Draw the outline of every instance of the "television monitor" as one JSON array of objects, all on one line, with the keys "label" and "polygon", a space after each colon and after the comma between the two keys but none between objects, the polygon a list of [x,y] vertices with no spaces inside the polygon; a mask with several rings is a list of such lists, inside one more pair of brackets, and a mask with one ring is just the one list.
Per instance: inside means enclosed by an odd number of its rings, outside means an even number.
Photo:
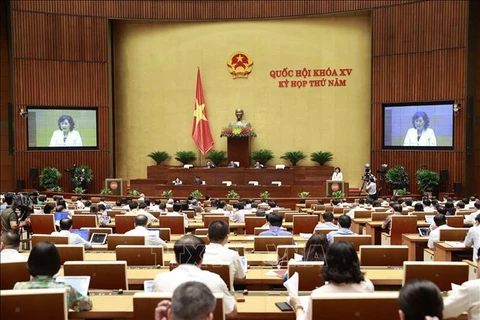
[{"label": "television monitor", "polygon": [[383,147],[386,149],[453,149],[453,134],[454,102],[448,102],[417,103],[383,104]]},{"label": "television monitor", "polygon": [[98,149],[98,107],[45,107],[31,106],[27,108],[27,124],[28,149]]}]

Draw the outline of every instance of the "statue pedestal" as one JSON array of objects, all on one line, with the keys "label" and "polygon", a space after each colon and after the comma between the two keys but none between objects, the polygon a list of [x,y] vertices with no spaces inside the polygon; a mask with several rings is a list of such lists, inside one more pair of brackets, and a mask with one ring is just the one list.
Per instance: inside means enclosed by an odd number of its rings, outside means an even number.
[{"label": "statue pedestal", "polygon": [[250,158],[250,137],[242,137],[240,138],[227,138],[227,152],[228,162],[233,161],[237,161],[240,163],[240,167],[251,167]]}]

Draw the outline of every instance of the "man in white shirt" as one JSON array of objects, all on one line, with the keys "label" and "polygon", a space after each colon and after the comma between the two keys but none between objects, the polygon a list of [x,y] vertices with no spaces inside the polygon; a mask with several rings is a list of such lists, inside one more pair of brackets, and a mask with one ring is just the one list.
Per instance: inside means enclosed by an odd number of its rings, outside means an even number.
[{"label": "man in white shirt", "polygon": [[334,217],[333,213],[328,211],[322,214],[322,223],[317,224],[314,230],[317,229],[337,229],[338,231],[338,225],[337,225],[333,223]]},{"label": "man in white shirt", "polygon": [[175,243],[174,248],[176,260],[179,266],[171,271],[166,273],[160,273],[155,277],[153,291],[156,292],[172,292],[183,283],[190,281],[196,281],[204,283],[214,293],[219,293],[224,295],[223,304],[224,302],[224,310],[227,317],[236,317],[237,311],[235,300],[231,295],[227,286],[220,276],[214,273],[199,269],[202,263],[205,250],[205,242],[201,239],[193,235],[185,235],[180,240]]},{"label": "man in white shirt", "polygon": [[472,261],[477,261],[479,257],[477,253],[480,248],[480,212],[475,218],[475,224],[469,230],[464,241],[464,245],[467,247],[472,247],[473,245],[473,256]]},{"label": "man in white shirt", "polygon": [[213,264],[216,263],[230,263],[230,276],[231,290],[234,290],[233,285],[235,279],[244,279],[246,275],[241,262],[240,257],[237,251],[226,248],[225,246],[228,242],[229,238],[229,227],[227,223],[223,221],[217,221],[213,220],[208,227],[208,237],[211,243],[206,246],[205,253],[203,259],[203,263]]},{"label": "man in white shirt", "polygon": [[84,245],[85,249],[91,249],[92,247],[91,243],[87,241],[77,234],[71,233],[70,231],[72,228],[72,220],[69,218],[65,218],[60,220],[60,232],[54,232],[50,233],[53,235],[68,236],[69,238],[69,244],[76,245],[80,244]]},{"label": "man in white shirt", "polygon": [[167,244],[160,238],[158,232],[154,231],[149,231],[147,228],[148,222],[148,218],[144,215],[140,214],[135,217],[135,229],[130,230],[125,233],[125,235],[140,235],[145,237],[145,245],[160,245],[167,249]]},{"label": "man in white shirt", "polygon": [[184,228],[188,228],[188,225],[189,221],[187,215],[182,212],[182,207],[180,203],[174,203],[173,206],[173,212],[169,212],[165,215],[169,216],[173,216],[174,215],[179,216],[183,216],[184,218]]},{"label": "man in white shirt", "polygon": [[443,214],[437,214],[434,218],[434,225],[436,226],[430,233],[428,242],[428,246],[431,250],[435,248],[435,243],[439,241],[440,230],[446,229],[450,229],[451,227],[446,224],[446,216]]},{"label": "man in white shirt", "polygon": [[25,262],[29,259],[23,255],[18,252],[20,244],[20,237],[18,233],[14,231],[8,231],[1,234],[0,255],[0,262]]},{"label": "man in white shirt", "polygon": [[85,207],[84,203],[82,201],[82,197],[80,196],[77,197],[76,206],[77,210],[83,210]]},{"label": "man in white shirt", "polygon": [[245,214],[249,212],[249,211],[244,209],[244,202],[237,202],[236,205],[237,211],[235,211],[231,220],[233,222],[244,223],[245,221]]},{"label": "man in white shirt", "polygon": [[124,214],[127,215],[132,215],[136,216],[140,214],[145,215],[147,218],[149,222],[149,224],[151,224],[158,221],[158,219],[150,213],[142,209],[140,211],[138,208],[138,203],[134,201],[131,201],[129,205],[130,211]]},{"label": "man in white shirt", "polygon": [[464,223],[470,225],[476,224],[475,223],[475,219],[478,214],[480,214],[480,201],[476,201],[474,204],[474,207],[476,211],[472,212],[470,215],[466,216],[465,217]]}]

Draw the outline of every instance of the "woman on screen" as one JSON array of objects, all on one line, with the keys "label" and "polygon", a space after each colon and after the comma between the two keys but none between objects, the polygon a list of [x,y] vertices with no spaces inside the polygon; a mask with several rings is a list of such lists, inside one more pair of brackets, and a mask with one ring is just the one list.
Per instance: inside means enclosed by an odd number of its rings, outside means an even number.
[{"label": "woman on screen", "polygon": [[403,146],[437,146],[436,138],[433,129],[428,128],[429,124],[429,118],[427,114],[422,111],[418,111],[413,115],[412,120],[413,128],[408,129],[404,142]]},{"label": "woman on screen", "polygon": [[58,120],[58,124],[59,130],[54,131],[49,146],[52,147],[58,147],[65,146],[69,147],[82,146],[82,140],[80,135],[78,131],[74,130],[75,125],[74,121],[70,115],[62,115]]}]

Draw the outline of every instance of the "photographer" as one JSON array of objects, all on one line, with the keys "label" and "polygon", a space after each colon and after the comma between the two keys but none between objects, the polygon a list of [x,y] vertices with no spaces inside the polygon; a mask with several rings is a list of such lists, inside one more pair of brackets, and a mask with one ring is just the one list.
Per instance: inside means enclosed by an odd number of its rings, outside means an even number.
[{"label": "photographer", "polygon": [[22,227],[26,226],[30,224],[30,219],[26,218],[25,221],[19,223],[15,207],[13,205],[15,195],[11,193],[5,195],[5,200],[7,207],[3,210],[1,214],[2,232],[12,231],[17,232]]},{"label": "photographer", "polygon": [[374,176],[370,174],[369,180],[366,186],[366,191],[369,199],[370,199],[373,201],[377,199],[377,186],[375,180],[376,180]]}]

